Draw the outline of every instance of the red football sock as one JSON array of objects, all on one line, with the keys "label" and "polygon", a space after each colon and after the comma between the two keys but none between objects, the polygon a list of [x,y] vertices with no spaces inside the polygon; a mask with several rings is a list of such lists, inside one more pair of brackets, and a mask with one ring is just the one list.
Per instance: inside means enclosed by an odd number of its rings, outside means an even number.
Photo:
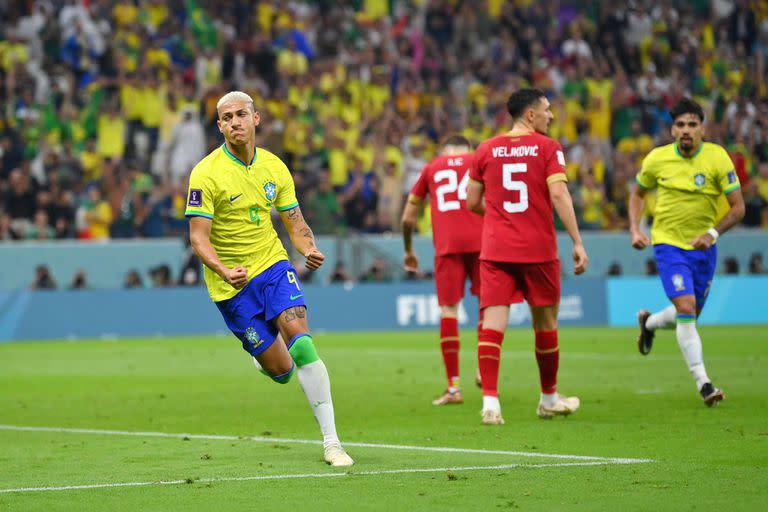
[{"label": "red football sock", "polygon": [[[480,335],[483,327],[484,309],[479,309],[479,317],[477,327],[477,335],[479,341]],[[480,373],[479,366],[478,367],[475,379],[477,387],[482,387],[482,381]]]},{"label": "red football sock", "polygon": [[460,342],[458,334],[458,320],[455,318],[442,318],[440,322],[440,345],[448,383],[448,389],[459,388],[459,358]]},{"label": "red football sock", "polygon": [[558,336],[557,329],[552,331],[536,331],[535,335],[536,357],[539,369],[540,376],[541,392],[548,394],[555,393],[557,388],[557,375],[559,364],[559,357]]},{"label": "red football sock", "polygon": [[498,396],[498,379],[501,350],[504,334],[503,332],[487,329],[482,329],[479,334],[478,343],[478,362],[481,376],[483,396]]}]

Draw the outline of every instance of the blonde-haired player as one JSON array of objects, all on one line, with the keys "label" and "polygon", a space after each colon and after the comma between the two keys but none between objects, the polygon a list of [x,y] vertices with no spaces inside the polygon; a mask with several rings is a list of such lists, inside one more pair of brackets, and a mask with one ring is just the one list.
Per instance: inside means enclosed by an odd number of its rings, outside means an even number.
[{"label": "blonde-haired player", "polygon": [[328,373],[315,348],[309,331],[302,286],[285,250],[272,225],[270,212],[276,208],[295,248],[306,257],[305,266],[312,271],[319,268],[326,257],[316,248],[313,234],[303,217],[296,197],[293,179],[285,164],[276,156],[265,149],[256,147],[255,130],[261,119],[249,95],[233,90],[217,102],[218,126],[226,141],[202,160],[191,172],[186,211],[190,224],[190,238],[193,249],[205,265],[204,276],[209,293],[230,329],[257,363],[257,367],[278,383],[287,383],[295,372],[323,434],[325,460],[333,466],[348,466],[354,463],[342,447],[337,436]]}]

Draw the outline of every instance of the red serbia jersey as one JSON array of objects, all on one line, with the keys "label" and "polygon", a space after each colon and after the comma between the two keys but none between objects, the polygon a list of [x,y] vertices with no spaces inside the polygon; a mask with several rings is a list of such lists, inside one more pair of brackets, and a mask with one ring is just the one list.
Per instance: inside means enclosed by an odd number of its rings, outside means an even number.
[{"label": "red serbia jersey", "polygon": [[470,177],[484,184],[485,210],[486,208],[480,259],[503,262],[531,263],[557,260],[557,248],[553,217],[553,207],[549,193],[548,183],[555,181],[566,181],[564,153],[558,141],[537,133],[513,136],[503,134],[484,141],[477,149]]},{"label": "red serbia jersey", "polygon": [[483,218],[467,209],[466,202],[467,186],[473,159],[472,153],[465,154],[440,156],[434,159],[424,167],[417,182],[413,186],[411,194],[423,199],[426,195],[430,196],[431,215],[433,230],[433,241],[437,257],[446,254],[480,252]]}]

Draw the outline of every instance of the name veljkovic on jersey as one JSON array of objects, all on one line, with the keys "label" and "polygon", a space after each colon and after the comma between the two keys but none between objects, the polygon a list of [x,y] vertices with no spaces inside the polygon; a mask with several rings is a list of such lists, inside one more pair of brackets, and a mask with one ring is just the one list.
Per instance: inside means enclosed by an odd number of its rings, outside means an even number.
[{"label": "name veljkovic on jersey", "polygon": [[492,148],[492,153],[494,158],[507,157],[525,157],[527,156],[538,157],[539,147],[537,144],[532,146],[524,146],[508,147],[504,146]]}]

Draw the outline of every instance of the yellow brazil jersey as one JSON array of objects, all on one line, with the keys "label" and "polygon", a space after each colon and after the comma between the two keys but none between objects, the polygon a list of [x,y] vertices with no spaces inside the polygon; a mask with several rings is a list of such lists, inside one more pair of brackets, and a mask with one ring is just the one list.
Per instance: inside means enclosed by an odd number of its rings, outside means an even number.
[{"label": "yellow brazil jersey", "polygon": [[715,225],[718,198],[739,188],[740,184],[732,162],[725,149],[716,144],[703,142],[697,153],[690,158],[682,157],[675,143],[653,149],[643,161],[642,167],[636,178],[639,185],[645,189],[658,189],[652,233],[652,244],[668,244],[688,250],[694,249],[689,242]]},{"label": "yellow brazil jersey", "polygon": [[[200,216],[212,219],[210,241],[222,263],[231,268],[241,265],[247,269],[249,277],[253,278],[277,262],[288,259],[288,255],[272,225],[270,212],[274,206],[279,212],[298,207],[293,179],[287,167],[276,155],[257,147],[252,163],[246,164],[233,155],[224,144],[212,152],[193,168],[190,177],[185,217]],[[204,267],[204,277],[211,297],[215,302],[233,297],[239,292],[208,267]]]}]

